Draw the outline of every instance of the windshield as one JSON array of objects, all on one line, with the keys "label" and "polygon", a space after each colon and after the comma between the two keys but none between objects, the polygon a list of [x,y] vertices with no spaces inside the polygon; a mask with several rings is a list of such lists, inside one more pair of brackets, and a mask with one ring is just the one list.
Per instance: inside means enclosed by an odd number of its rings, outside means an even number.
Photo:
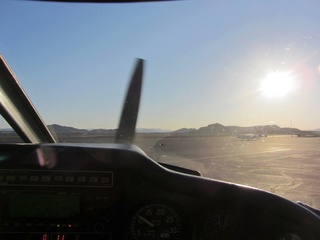
[{"label": "windshield", "polygon": [[[317,186],[320,173],[319,129],[320,125],[319,105],[320,79],[320,3],[316,1],[209,1],[185,1],[119,4],[83,4],[6,1],[0,2],[0,51],[17,76],[28,95],[58,142],[110,143],[114,141],[115,130],[118,126],[125,94],[136,58],[146,59],[143,90],[138,120],[135,143],[156,161],[193,169],[201,172],[203,176],[260,188],[280,195],[295,201],[302,201],[320,209],[320,190]],[[22,141],[15,135],[11,135],[7,124],[1,120],[1,142]]]}]

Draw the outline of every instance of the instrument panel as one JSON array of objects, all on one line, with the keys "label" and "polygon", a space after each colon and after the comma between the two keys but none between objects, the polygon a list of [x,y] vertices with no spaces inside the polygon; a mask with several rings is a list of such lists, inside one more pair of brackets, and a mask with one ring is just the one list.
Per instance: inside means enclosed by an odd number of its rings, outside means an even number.
[{"label": "instrument panel", "polygon": [[31,144],[13,145],[0,145],[0,187],[0,240],[97,240],[120,239],[135,240],[164,239],[171,240],[194,239],[204,240],[211,239],[320,239],[319,218],[300,206],[274,195],[259,190],[181,173],[167,169],[146,156],[141,150],[133,146],[118,144],[102,146],[52,145],[51,144],[37,145]]},{"label": "instrument panel", "polygon": [[11,169],[1,169],[0,174],[0,228],[3,232],[0,239],[12,239],[13,235],[18,235],[13,239],[92,239],[92,234],[101,233],[96,235],[95,239],[104,239],[109,238],[110,233],[102,233],[104,227],[96,218],[101,212],[112,206],[117,197],[113,185],[113,171],[83,171],[61,170],[33,170]]}]

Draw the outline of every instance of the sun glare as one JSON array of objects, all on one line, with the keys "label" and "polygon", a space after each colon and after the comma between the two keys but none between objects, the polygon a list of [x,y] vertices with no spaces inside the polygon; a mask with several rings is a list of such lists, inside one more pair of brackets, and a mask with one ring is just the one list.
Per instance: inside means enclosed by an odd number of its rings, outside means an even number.
[{"label": "sun glare", "polygon": [[285,96],[290,92],[293,90],[294,84],[293,77],[291,73],[289,72],[279,71],[275,71],[277,72],[272,72],[268,73],[266,77],[262,80],[261,85],[261,90],[263,94],[264,95],[268,97],[281,97]]}]

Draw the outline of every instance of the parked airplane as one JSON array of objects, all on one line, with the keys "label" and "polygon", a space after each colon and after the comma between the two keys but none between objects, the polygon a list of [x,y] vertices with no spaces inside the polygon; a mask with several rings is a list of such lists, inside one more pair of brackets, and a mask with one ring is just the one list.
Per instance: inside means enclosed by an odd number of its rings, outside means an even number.
[{"label": "parked airplane", "polygon": [[259,136],[255,134],[239,134],[238,133],[237,138],[244,140],[250,140],[250,141],[258,138]]}]

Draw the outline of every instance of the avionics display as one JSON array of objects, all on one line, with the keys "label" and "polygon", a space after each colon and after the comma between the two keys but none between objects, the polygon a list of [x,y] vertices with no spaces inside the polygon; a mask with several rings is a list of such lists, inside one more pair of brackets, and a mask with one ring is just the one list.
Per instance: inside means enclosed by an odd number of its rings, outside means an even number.
[{"label": "avionics display", "polygon": [[80,215],[80,194],[12,194],[9,196],[9,214],[10,218],[55,218],[59,219],[64,218],[74,218]]}]

